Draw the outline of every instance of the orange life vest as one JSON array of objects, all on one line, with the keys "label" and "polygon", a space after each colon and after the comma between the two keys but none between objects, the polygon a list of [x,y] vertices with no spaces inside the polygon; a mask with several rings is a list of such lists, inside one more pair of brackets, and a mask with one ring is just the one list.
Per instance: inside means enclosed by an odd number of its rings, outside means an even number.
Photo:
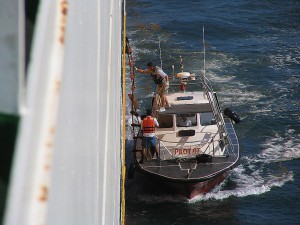
[{"label": "orange life vest", "polygon": [[149,116],[148,115],[145,119],[144,117],[142,124],[143,122],[143,132],[146,133],[154,133],[155,131],[155,122],[153,117]]}]

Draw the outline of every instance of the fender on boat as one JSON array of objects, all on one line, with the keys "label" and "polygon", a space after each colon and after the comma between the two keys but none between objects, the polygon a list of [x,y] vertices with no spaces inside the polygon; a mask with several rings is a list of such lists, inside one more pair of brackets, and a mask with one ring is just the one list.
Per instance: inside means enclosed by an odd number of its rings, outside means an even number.
[{"label": "fender on boat", "polygon": [[239,116],[238,116],[236,112],[235,112],[229,108],[225,108],[224,111],[224,115],[228,117],[236,123],[242,122],[241,121],[241,120]]}]

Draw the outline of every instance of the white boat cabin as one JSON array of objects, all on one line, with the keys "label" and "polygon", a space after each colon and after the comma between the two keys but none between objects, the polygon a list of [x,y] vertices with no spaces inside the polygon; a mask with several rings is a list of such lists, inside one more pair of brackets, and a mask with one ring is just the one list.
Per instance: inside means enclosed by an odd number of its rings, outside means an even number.
[{"label": "white boat cabin", "polygon": [[164,112],[159,112],[157,116],[159,124],[159,128],[156,129],[156,134],[159,141],[160,157],[162,159],[169,159],[181,157],[186,158],[194,157],[199,154],[205,153],[214,156],[224,156],[224,149],[220,143],[220,137],[218,134],[218,128],[209,102],[203,92],[186,92],[184,93],[165,94],[171,107],[167,108]]}]

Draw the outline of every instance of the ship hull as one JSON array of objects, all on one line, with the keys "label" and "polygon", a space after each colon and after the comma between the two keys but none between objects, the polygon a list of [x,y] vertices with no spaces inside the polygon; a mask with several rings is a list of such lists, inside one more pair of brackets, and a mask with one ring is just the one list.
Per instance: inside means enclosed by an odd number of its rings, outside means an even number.
[{"label": "ship hull", "polygon": [[143,179],[150,179],[154,182],[156,186],[162,187],[165,192],[173,195],[177,195],[185,198],[190,200],[200,195],[205,194],[209,192],[221,183],[229,176],[230,170],[223,171],[207,179],[191,179],[193,180],[184,179],[180,180],[176,179],[171,179],[158,175],[160,174],[155,174],[149,173],[141,168],[142,167],[137,166],[137,171],[143,175]]}]

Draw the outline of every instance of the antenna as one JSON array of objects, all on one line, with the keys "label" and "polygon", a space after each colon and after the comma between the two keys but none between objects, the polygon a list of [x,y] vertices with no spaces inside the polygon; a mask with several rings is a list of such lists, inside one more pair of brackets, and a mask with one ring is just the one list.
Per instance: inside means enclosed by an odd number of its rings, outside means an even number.
[{"label": "antenna", "polygon": [[184,66],[181,54],[180,57],[180,67],[183,73],[183,71]]},{"label": "antenna", "polygon": [[160,57],[161,67],[160,65],[161,69],[163,68],[162,65],[162,61],[161,48],[160,41],[160,37],[158,34],[158,41],[159,47]]},{"label": "antenna", "polygon": [[205,80],[206,76],[206,72],[205,59],[205,34],[204,25],[203,28],[203,56],[204,58],[203,63],[204,61],[203,70],[203,77]]},{"label": "antenna", "polygon": [[205,47],[205,35],[204,24],[203,27],[203,69],[202,84],[204,92],[203,93],[203,97],[206,98],[205,92],[207,95],[206,82],[206,64],[205,59],[206,57],[205,52],[206,54]]}]

